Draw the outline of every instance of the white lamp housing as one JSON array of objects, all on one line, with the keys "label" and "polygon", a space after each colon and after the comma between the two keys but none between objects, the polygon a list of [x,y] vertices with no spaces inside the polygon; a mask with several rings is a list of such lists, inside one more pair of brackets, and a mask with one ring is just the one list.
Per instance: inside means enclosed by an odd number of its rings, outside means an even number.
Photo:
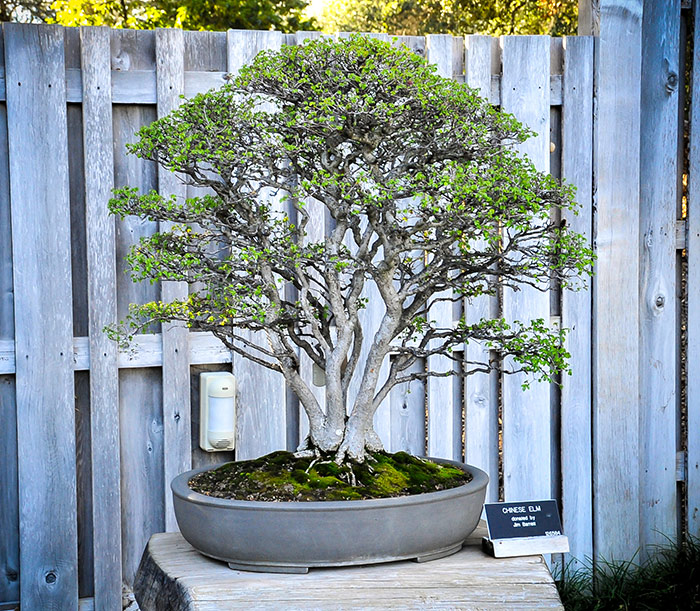
[{"label": "white lamp housing", "polygon": [[208,452],[233,450],[235,445],[235,411],[236,381],[234,376],[228,372],[206,372],[200,374],[200,447]]}]

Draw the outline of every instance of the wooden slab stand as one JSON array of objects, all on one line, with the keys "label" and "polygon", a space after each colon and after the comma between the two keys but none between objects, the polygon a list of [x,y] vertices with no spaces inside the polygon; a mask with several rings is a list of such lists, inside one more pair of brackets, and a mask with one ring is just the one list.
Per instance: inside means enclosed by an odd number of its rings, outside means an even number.
[{"label": "wooden slab stand", "polygon": [[236,609],[436,609],[477,609],[481,610],[554,609],[563,610],[554,582],[541,555],[501,559],[490,558],[480,550],[481,538],[487,532],[480,525],[461,551],[452,556],[422,564],[409,561],[354,567],[312,570],[306,575],[263,574],[231,570],[226,564],[201,556],[177,533],[154,534],[145,549],[134,586],[136,598],[142,611],[224,611]]}]

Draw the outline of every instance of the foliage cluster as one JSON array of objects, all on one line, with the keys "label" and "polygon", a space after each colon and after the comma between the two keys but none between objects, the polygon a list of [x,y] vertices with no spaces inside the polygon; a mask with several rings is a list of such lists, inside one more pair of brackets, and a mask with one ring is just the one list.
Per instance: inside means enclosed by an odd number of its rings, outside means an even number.
[{"label": "foliage cluster", "polygon": [[[214,332],[232,351],[284,375],[310,417],[309,448],[359,459],[382,446],[372,428],[372,416],[394,385],[432,376],[466,375],[498,369],[522,371],[547,380],[566,367],[562,333],[540,320],[433,321],[431,314],[436,306],[528,287],[544,291],[555,285],[571,288],[590,270],[592,255],[581,236],[558,226],[551,211],[575,207],[572,189],[537,170],[513,148],[531,134],[510,115],[495,110],[473,90],[436,74],[436,68],[407,49],[358,35],[336,43],[326,38],[259,54],[230,85],[189,100],[173,113],[142,129],[130,151],[181,175],[189,184],[205,188],[200,196],[183,201],[155,193],[140,194],[128,187],[118,191],[110,206],[114,213],[171,222],[174,226],[141,241],[129,258],[134,279],[187,281],[193,287],[187,299],[171,303],[155,302],[134,306],[130,322],[133,331],[156,321],[179,320],[196,330]],[[325,411],[300,373],[300,353],[325,374]],[[372,289],[386,312],[375,329],[363,325],[361,312]],[[496,355],[485,362],[463,362],[460,351],[465,342],[483,342]],[[413,366],[437,354],[460,364],[440,370],[419,370]],[[326,209],[331,230],[325,238],[311,238],[307,229]],[[353,405],[347,403],[351,381],[357,373],[359,383]],[[386,362],[389,374],[379,377]]]},{"label": "foliage cluster", "polygon": [[519,0],[493,0],[485,2],[481,0],[328,0],[320,19],[322,29],[327,32],[345,31],[358,32],[382,32],[398,35],[419,35],[441,33],[449,33],[457,35],[474,34],[506,35],[519,34],[546,34],[557,36],[576,34],[578,5],[577,0],[538,0],[527,2]]},{"label": "foliage cluster", "polygon": [[50,5],[53,13],[48,20],[65,26],[102,25],[119,28],[148,29],[159,27],[175,27],[191,30],[217,30],[224,31],[228,29],[276,30],[286,32],[316,29],[315,21],[307,17],[304,12],[308,2],[303,0],[74,0],[56,0]]},{"label": "foliage cluster", "polygon": [[51,6],[51,0],[0,0],[0,22],[41,22],[49,20],[54,15]]}]

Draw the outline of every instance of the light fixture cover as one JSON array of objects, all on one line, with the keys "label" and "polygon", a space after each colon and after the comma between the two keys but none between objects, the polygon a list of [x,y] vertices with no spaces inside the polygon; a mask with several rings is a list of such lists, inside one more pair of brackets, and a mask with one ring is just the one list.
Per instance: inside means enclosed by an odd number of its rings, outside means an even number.
[{"label": "light fixture cover", "polygon": [[230,372],[206,372],[200,374],[200,447],[207,452],[234,450],[235,445],[235,423],[236,379]]}]

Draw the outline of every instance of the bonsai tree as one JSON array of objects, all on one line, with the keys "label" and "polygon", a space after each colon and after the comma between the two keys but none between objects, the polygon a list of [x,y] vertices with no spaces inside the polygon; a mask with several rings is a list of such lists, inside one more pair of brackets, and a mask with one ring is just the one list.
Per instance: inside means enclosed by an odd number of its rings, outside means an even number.
[{"label": "bonsai tree", "polygon": [[[505,356],[513,356],[509,372],[522,371],[537,379],[549,380],[567,366],[561,331],[550,329],[542,319],[508,324],[503,318],[445,325],[431,319],[431,309],[437,302],[470,299],[528,286],[547,291],[550,286],[573,287],[590,267],[592,256],[581,237],[554,224],[552,210],[574,207],[572,188],[536,171],[530,161],[517,155],[513,146],[532,135],[512,117],[495,109],[468,87],[437,75],[434,67],[407,49],[361,36],[335,42],[325,38],[261,53],[223,88],[195,97],[170,114],[143,128],[130,151],[182,176],[189,184],[204,188],[201,195],[184,201],[154,192],[142,194],[131,188],[118,189],[110,205],[112,213],[174,223],[135,246],[128,258],[134,279],[187,281],[191,287],[188,299],[167,303],[159,301],[133,306],[124,326],[111,332],[123,339],[154,322],[181,321],[194,330],[211,332],[234,352],[283,375],[308,415],[310,431],[300,450],[360,462],[382,445],[372,426],[373,414],[394,385],[431,376],[466,375],[502,367]],[[484,341],[499,357],[488,362],[462,363],[462,368],[416,371],[415,360],[437,355],[458,359],[457,349],[472,341]],[[360,314],[369,284],[374,284],[386,310],[377,328],[362,327]],[[325,374],[325,411],[299,370],[302,352]],[[332,226],[324,239],[312,240],[307,233],[311,200],[324,204]],[[362,380],[352,406],[347,403],[352,375]],[[391,356],[388,376],[380,378],[381,365]],[[364,362],[359,358],[364,344],[370,345]]]}]

